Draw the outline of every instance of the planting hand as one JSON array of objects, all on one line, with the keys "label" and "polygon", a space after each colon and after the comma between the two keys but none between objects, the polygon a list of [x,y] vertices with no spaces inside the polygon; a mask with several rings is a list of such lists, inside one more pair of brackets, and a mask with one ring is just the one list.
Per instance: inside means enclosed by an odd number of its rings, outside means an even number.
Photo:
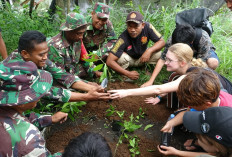
[{"label": "planting hand", "polygon": [[96,90],[90,90],[87,94],[87,100],[97,100],[101,99],[106,100],[110,99],[110,94],[109,93],[99,92],[102,90],[100,89]]},{"label": "planting hand", "polygon": [[112,99],[122,98],[127,96],[128,92],[127,90],[110,90],[107,92],[111,94],[110,97]]},{"label": "planting hand", "polygon": [[59,112],[55,113],[52,117],[52,123],[57,123],[58,122],[62,123],[66,121],[67,119],[68,114],[63,112]]},{"label": "planting hand", "polygon": [[160,102],[160,100],[157,96],[156,98],[150,97],[151,98],[147,98],[145,99],[145,103],[146,103],[150,104],[155,105]]},{"label": "planting hand", "polygon": [[135,80],[139,78],[139,73],[136,71],[128,71],[127,75],[126,76],[133,80]]},{"label": "planting hand", "polygon": [[170,121],[169,120],[161,130],[163,132],[172,132],[173,125],[172,125]]}]

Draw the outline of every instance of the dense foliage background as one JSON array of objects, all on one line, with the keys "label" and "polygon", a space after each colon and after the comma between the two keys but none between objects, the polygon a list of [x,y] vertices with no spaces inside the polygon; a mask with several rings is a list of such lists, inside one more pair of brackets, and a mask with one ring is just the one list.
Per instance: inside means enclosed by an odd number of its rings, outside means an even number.
[{"label": "dense foliage background", "polygon": [[[58,33],[60,24],[65,21],[65,17],[61,13],[61,8],[59,8],[55,15],[51,17],[47,11],[35,9],[30,17],[28,11],[29,11],[28,6],[20,9],[18,8],[13,8],[9,6],[4,7],[0,8],[0,26],[2,30],[2,34],[7,48],[8,53],[10,53],[17,48],[18,40],[19,36],[25,31],[30,30],[37,30],[43,33],[48,37],[52,37]],[[114,26],[115,30],[118,36],[126,28],[125,21],[127,15],[129,11],[135,10],[140,11],[144,16],[146,21],[152,23],[155,27],[163,36],[166,41],[171,34],[175,27],[175,15],[179,12],[185,9],[194,8],[200,6],[199,0],[195,0],[190,4],[177,4],[173,7],[162,8],[158,9],[152,9],[152,5],[148,5],[146,10],[142,10],[140,6],[135,6],[132,1],[125,4],[121,4],[116,1],[112,4],[109,5],[113,7],[110,18]],[[218,72],[223,75],[232,80],[232,68],[231,64],[232,48],[232,12],[224,5],[220,10],[216,12],[214,16],[210,17],[210,21],[213,23],[214,31],[212,37],[212,41],[216,48],[216,51],[220,59],[220,65],[217,69]],[[165,69],[161,73],[157,78],[158,82],[164,78],[167,77]],[[141,77],[140,82],[145,82],[148,78]],[[90,14],[92,8],[89,8],[85,14],[86,15]],[[73,11],[79,12],[78,5]],[[148,71],[149,69],[152,73],[153,67],[148,67]]]}]

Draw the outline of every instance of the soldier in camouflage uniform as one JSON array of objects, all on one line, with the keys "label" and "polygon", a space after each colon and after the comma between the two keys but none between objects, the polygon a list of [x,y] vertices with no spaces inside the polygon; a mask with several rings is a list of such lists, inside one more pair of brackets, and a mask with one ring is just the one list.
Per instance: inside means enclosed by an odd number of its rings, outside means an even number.
[{"label": "soldier in camouflage uniform", "polygon": [[61,32],[55,36],[48,40],[49,53],[48,54],[49,59],[55,63],[58,67],[74,75],[78,76],[83,79],[88,77],[88,75],[92,78],[94,75],[93,67],[94,66],[90,67],[89,62],[85,62],[83,59],[88,57],[87,52],[84,46],[82,41],[83,35],[86,30],[87,25],[86,21],[83,16],[83,15],[76,13],[69,13],[66,18],[66,22],[62,24],[60,28]]},{"label": "soldier in camouflage uniform", "polygon": [[104,60],[105,60],[108,55],[109,50],[113,47],[117,39],[117,37],[114,31],[113,25],[109,19],[110,11],[110,7],[107,5],[103,3],[96,3],[92,12],[91,15],[86,17],[86,22],[91,24],[87,27],[86,33],[84,35],[83,41],[86,48],[88,52],[93,52],[93,51]]},{"label": "soldier in camouflage uniform", "polygon": [[17,62],[5,62],[0,65],[0,83],[1,87],[0,94],[0,142],[1,140],[0,149],[0,156],[41,156],[59,156],[63,155],[59,152],[52,155],[45,146],[45,141],[41,134],[39,130],[40,129],[49,125],[56,122],[64,122],[67,118],[67,113],[59,112],[55,113],[53,116],[47,115],[42,115],[31,113],[28,118],[24,116],[23,112],[30,109],[34,108],[39,99],[47,93],[50,89],[52,84],[52,77],[50,73],[43,70],[38,70],[36,65],[32,62],[19,61]]},{"label": "soldier in camouflage uniform", "polygon": [[[97,87],[86,83],[78,77],[71,74],[62,69],[57,67],[54,63],[47,59],[48,49],[46,38],[43,34],[37,31],[28,31],[23,33],[19,40],[18,50],[12,53],[8,58],[3,61],[3,64],[7,64],[14,63],[20,61],[30,61],[34,62],[37,66],[39,68],[50,72],[54,80],[58,82],[62,87],[57,87],[53,86],[50,91],[46,94],[45,98],[55,102],[81,101],[81,100],[85,101],[90,100],[104,99],[108,99],[109,97],[107,93],[98,93],[103,91],[101,87]],[[89,93],[82,93],[72,92],[67,88],[71,88],[77,90],[87,91]]]}]

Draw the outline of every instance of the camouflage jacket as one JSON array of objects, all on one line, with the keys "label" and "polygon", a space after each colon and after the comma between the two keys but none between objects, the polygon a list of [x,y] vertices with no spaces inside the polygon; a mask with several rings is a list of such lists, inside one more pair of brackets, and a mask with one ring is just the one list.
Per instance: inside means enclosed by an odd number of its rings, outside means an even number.
[{"label": "camouflage jacket", "polygon": [[[209,58],[210,54],[210,50],[214,50],[215,51],[216,49],[212,43],[210,37],[206,31],[202,30],[202,37],[200,38],[198,51],[196,50],[192,47],[194,54],[194,58],[200,58],[204,60],[205,61]],[[172,38],[170,37],[167,42],[164,50],[161,56],[161,58],[163,61],[165,57],[169,47],[172,45]]]},{"label": "camouflage jacket", "polygon": [[49,40],[48,39],[48,44],[49,50],[48,55],[49,59],[55,63],[58,67],[76,76],[81,76],[80,74],[84,72],[82,71],[86,71],[90,77],[93,77],[94,74],[93,69],[94,67],[92,66],[87,62],[80,60],[81,54],[81,46],[82,42],[81,41],[77,42],[74,43],[73,46],[69,44],[67,40],[65,38],[62,32],[61,32]]},{"label": "camouflage jacket", "polygon": [[[48,59],[47,58],[46,64],[43,68],[43,70],[45,70],[51,73],[53,77],[53,79],[59,83],[67,88],[69,88],[74,82],[79,81],[80,81],[80,78],[76,76],[74,76],[59,68],[52,62]],[[71,91],[67,89],[62,88],[58,88],[53,86],[46,96],[47,99],[55,101],[64,102],[68,102],[71,96]],[[13,52],[12,52],[8,58],[3,61],[4,62],[11,63],[19,61],[22,61],[23,59],[20,53],[17,52],[17,50]]]},{"label": "camouflage jacket", "polygon": [[30,118],[27,118],[14,110],[9,108],[10,107],[0,107],[0,135],[1,133],[0,140],[1,141],[0,148],[0,155],[1,157],[6,156],[41,156],[62,156],[62,154],[60,153],[56,153],[52,155],[51,154],[47,149],[45,146],[45,141],[42,136],[38,128],[34,125],[32,124],[34,123],[40,127],[45,127],[51,124],[52,123],[51,116],[40,116],[39,114],[31,113],[29,117]]},{"label": "camouflage jacket", "polygon": [[112,48],[116,42],[117,38],[116,34],[115,34],[113,26],[110,20],[107,20],[107,22],[102,29],[103,30],[94,30],[92,24],[92,16],[87,16],[86,19],[87,23],[91,23],[90,24],[87,28],[86,32],[84,35],[83,41],[86,48],[88,52],[97,51],[98,56],[102,56],[106,54]]}]

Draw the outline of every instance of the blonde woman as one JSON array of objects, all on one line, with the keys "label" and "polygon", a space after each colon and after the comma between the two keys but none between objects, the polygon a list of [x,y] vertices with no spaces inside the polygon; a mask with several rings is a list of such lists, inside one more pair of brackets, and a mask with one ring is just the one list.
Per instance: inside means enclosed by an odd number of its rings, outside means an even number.
[{"label": "blonde woman", "polygon": [[[162,97],[166,95],[168,93],[177,91],[180,81],[185,77],[187,72],[192,70],[194,66],[206,66],[201,59],[193,59],[193,52],[189,45],[181,43],[178,43],[173,45],[169,48],[165,58],[165,64],[167,67],[167,71],[174,72],[175,72],[181,76],[177,79],[175,81],[169,82],[165,84],[159,85],[154,85],[141,88],[129,89],[112,90],[108,91],[111,95],[111,99],[121,98],[129,96],[134,96],[153,95],[159,95],[155,98],[148,98],[144,101],[147,103],[150,103],[154,105],[158,103]],[[214,73],[219,77],[221,84],[222,88],[227,89],[228,93],[232,94],[232,84],[225,78],[219,74],[215,72]]]}]

